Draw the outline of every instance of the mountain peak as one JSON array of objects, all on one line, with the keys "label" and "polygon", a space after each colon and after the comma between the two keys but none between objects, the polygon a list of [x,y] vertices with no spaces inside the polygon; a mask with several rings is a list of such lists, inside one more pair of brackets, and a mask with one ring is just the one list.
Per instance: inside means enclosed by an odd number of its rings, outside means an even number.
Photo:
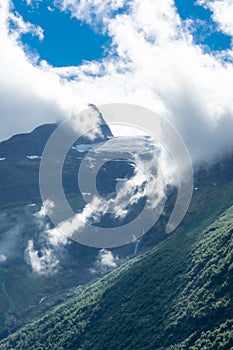
[{"label": "mountain peak", "polygon": [[[48,140],[51,135],[55,130],[59,124],[57,123],[51,123],[49,124],[44,124],[37,127],[32,131],[28,133],[24,133],[18,134],[13,136],[7,140],[0,142],[0,158],[5,158],[8,160],[14,160],[19,158],[28,156],[33,155],[41,156],[43,152],[45,146]],[[100,119],[101,123],[100,128],[101,133],[93,140],[89,140],[87,136],[80,137],[77,143],[97,143],[107,139],[113,136],[110,129],[106,124],[102,115],[99,111],[96,106],[91,105],[91,107],[96,109],[99,114]]]}]

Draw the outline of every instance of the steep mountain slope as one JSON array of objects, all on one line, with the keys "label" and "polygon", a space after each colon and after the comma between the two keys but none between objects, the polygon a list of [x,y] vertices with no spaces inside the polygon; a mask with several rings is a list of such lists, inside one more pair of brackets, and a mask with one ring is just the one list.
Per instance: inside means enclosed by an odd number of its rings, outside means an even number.
[{"label": "steep mountain slope", "polygon": [[175,349],[233,349],[233,273],[233,206],[203,231],[196,221],[196,228],[182,233],[176,233],[150,251],[132,260],[95,283],[76,289],[71,293],[64,296],[66,301],[38,320],[30,324],[0,343],[0,349],[92,349],[96,350]]},{"label": "steep mountain slope", "polygon": [[[16,135],[7,140],[0,143],[0,208],[14,207],[20,204],[26,204],[31,203],[34,201],[40,201],[39,182],[39,171],[40,159],[47,141],[59,124],[46,124],[38,127],[29,133]],[[86,136],[82,136],[76,143],[85,143],[89,144],[93,143],[97,143],[107,139],[113,136],[108,126],[103,124],[101,127],[101,134],[91,141]],[[74,167],[74,162],[70,161],[66,168],[64,180],[68,184]],[[78,155],[73,151],[72,155]]]},{"label": "steep mountain slope", "polygon": [[[42,228],[34,215],[40,208],[38,177],[40,159],[32,156],[40,156],[47,140],[55,128],[55,124],[40,126],[29,134],[15,136],[8,141],[0,143],[0,283],[0,339],[5,337],[26,323],[44,314],[54,306],[67,298],[63,293],[76,286],[87,283],[109,270],[105,267],[96,266],[100,250],[82,246],[75,242],[71,242],[56,253],[56,257],[60,262],[60,269],[54,274],[35,274],[26,260],[25,252],[28,246],[28,241],[33,239],[36,250],[41,253],[40,246],[41,234]],[[182,239],[188,231],[199,229],[199,232],[215,220],[217,216],[233,204],[232,157],[228,157],[209,169],[200,169],[195,175],[195,190],[191,206],[182,224],[176,231]],[[175,193],[172,193],[166,204],[166,209],[158,222],[137,244],[133,244],[112,250],[114,256],[118,258],[118,265],[127,260],[139,252],[152,248],[167,237],[164,231],[169,213],[174,203]],[[64,168],[64,182],[66,194],[72,199],[75,194],[76,205],[83,207],[83,202],[76,188],[77,162],[77,150],[71,150],[71,157],[66,160]],[[109,180],[100,174],[100,179],[104,185],[105,191],[113,187],[112,176],[123,177],[132,170],[124,167],[119,163],[116,168],[112,165],[108,168]],[[111,132],[107,129],[102,133],[107,137],[111,137]],[[177,248],[174,248],[174,261],[178,258]],[[86,153],[78,152],[80,158]],[[92,275],[93,268],[98,270]],[[29,205],[35,201],[35,206]]]},{"label": "steep mountain slope", "polygon": [[[70,242],[56,252],[56,259],[62,260],[57,274],[35,274],[26,258],[26,252],[29,240],[33,240],[36,249],[41,253],[40,247],[47,243],[43,241],[43,232],[47,221],[43,219],[38,219],[36,215],[40,210],[41,204],[39,189],[39,173],[40,159],[46,143],[58,124],[46,124],[38,127],[30,133],[17,135],[0,143],[0,338],[4,337],[10,332],[16,329],[28,316],[42,314],[60,298],[59,294],[70,288],[87,282],[96,277],[96,274],[102,274],[102,266],[97,273],[92,274],[91,269],[95,268],[96,262],[98,258],[99,250],[81,246],[74,242]],[[70,197],[74,196],[76,206],[83,207],[83,201],[77,189],[76,180],[76,170],[81,162],[77,162],[77,156],[83,157],[85,153],[71,150],[71,157],[66,159],[64,173],[64,186]],[[91,141],[84,136],[74,145],[83,144],[90,146],[94,143],[102,141],[112,137],[112,133],[107,125],[103,125],[101,129],[102,133]],[[42,298],[43,302],[39,303]]]},{"label": "steep mountain slope", "polygon": [[[56,128],[55,124],[40,126],[30,133],[17,135],[6,141],[0,143],[0,293],[0,339],[15,331],[30,319],[42,315],[60,301],[60,294],[78,285],[84,284],[96,278],[129,258],[136,253],[135,243],[114,250],[113,255],[114,263],[101,263],[101,250],[79,245],[77,242],[70,241],[64,246],[55,247],[51,245],[45,232],[47,225],[52,225],[48,218],[42,218],[38,216],[42,204],[39,194],[39,173],[40,159],[45,145],[50,135]],[[83,209],[84,203],[77,187],[77,171],[86,149],[92,148],[95,143],[112,137],[110,129],[105,125],[102,129],[102,136],[94,139],[92,143],[84,137],[71,149],[64,164],[63,179],[64,189],[71,204],[75,204],[75,209]],[[124,178],[133,174],[133,168],[126,162],[117,161],[115,165],[111,163],[98,174],[97,185],[100,192],[103,186],[106,195],[113,191],[116,184],[115,178]],[[47,265],[48,271],[36,271],[32,264],[32,260],[28,257],[29,242],[33,242],[33,256],[36,264]],[[165,237],[161,232],[152,244]],[[53,261],[58,261],[57,269],[52,269]],[[48,251],[49,255],[43,255]]]}]

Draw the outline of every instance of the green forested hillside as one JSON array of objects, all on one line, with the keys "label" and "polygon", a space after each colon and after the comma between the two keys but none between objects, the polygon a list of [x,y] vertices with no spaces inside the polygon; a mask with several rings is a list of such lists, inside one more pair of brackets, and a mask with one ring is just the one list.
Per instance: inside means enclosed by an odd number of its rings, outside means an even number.
[{"label": "green forested hillside", "polygon": [[233,349],[233,206],[222,215],[204,230],[196,227],[182,233],[178,232],[149,252],[129,262],[93,284],[76,289],[66,297],[66,301],[41,318],[30,324],[0,343],[0,349],[42,349],[111,350],[200,349]]}]

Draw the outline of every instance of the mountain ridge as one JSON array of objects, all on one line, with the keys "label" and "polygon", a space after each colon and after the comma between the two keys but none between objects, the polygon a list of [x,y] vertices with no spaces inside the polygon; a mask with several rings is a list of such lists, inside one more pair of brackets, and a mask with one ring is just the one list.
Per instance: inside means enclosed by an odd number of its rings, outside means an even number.
[{"label": "mountain ridge", "polygon": [[[59,125],[58,123],[52,123],[50,124],[44,124],[37,127],[28,133],[18,134],[13,136],[7,140],[0,142],[0,207],[14,206],[14,203],[20,203],[25,204],[35,202],[35,201],[40,202],[39,180],[39,171],[40,159],[46,144],[49,138]],[[101,134],[90,141],[86,134],[80,137],[75,144],[86,143],[91,144],[97,142],[102,142],[113,136],[111,131],[100,113],[100,119],[102,123],[100,127]],[[70,170],[68,168],[67,176],[69,177]],[[67,177],[66,184],[71,180]]]}]

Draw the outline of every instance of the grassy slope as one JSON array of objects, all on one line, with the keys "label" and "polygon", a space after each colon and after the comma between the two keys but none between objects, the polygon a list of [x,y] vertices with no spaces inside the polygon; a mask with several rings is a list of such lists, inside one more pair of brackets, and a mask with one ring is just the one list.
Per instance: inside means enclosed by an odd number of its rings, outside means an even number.
[{"label": "grassy slope", "polygon": [[[91,252],[87,249],[80,251],[74,251],[73,259],[63,264],[63,268],[59,273],[49,277],[35,276],[31,274],[27,265],[20,257],[23,253],[23,248],[36,229],[29,220],[26,228],[25,225],[26,219],[22,214],[22,207],[14,208],[15,216],[20,218],[23,223],[23,234],[22,238],[26,242],[21,242],[21,246],[18,248],[20,253],[18,258],[6,264],[0,266],[0,334],[1,338],[7,337],[8,333],[16,330],[37,317],[41,316],[55,305],[62,300],[61,294],[69,288],[85,283],[88,279],[85,277],[87,272],[85,267],[88,261],[88,257]],[[177,234],[183,236],[185,232],[199,227],[199,231],[208,225],[222,212],[233,203],[233,182],[229,182],[216,186],[204,186],[194,193],[193,199],[188,213],[183,223],[177,230]],[[154,235],[155,242],[148,240],[148,248],[157,244],[159,240],[164,238],[163,227],[158,227]],[[40,299],[45,296],[49,297],[41,304],[38,304]],[[12,213],[12,208],[8,208],[8,212]],[[80,254],[78,259],[76,254]],[[77,260],[78,262],[78,272],[77,269]],[[13,227],[15,222],[12,222]]]},{"label": "grassy slope", "polygon": [[178,232],[152,250],[126,264],[93,284],[74,290],[71,294],[66,296],[67,300],[40,319],[30,324],[0,343],[0,349],[53,349],[112,350],[173,349],[231,349],[233,345],[232,331],[233,319],[233,242],[232,238],[233,228],[233,207],[232,207],[210,226],[203,231],[196,221],[196,228],[191,228],[182,232]]}]

